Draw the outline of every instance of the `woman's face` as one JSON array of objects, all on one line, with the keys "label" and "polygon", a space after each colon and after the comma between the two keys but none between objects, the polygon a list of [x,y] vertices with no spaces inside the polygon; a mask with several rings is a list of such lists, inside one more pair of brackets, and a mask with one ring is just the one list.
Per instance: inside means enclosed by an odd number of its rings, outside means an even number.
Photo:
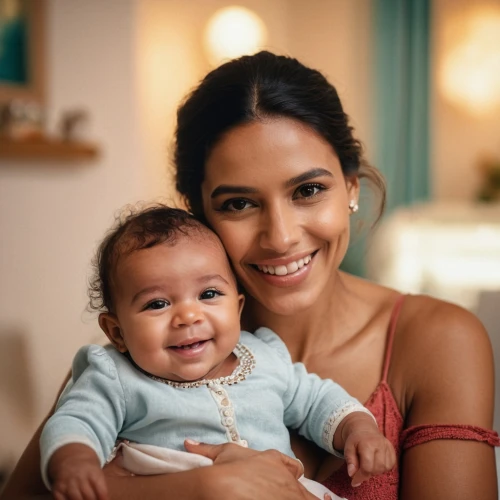
[{"label": "woman's face", "polygon": [[229,131],[216,145],[207,161],[202,191],[204,211],[208,221],[221,239],[232,262],[237,275],[247,292],[268,309],[278,314],[289,315],[313,305],[329,288],[334,279],[334,273],[345,255],[349,238],[349,201],[358,199],[358,180],[345,181],[338,158],[329,143],[312,129],[293,119],[278,118],[251,122]]}]

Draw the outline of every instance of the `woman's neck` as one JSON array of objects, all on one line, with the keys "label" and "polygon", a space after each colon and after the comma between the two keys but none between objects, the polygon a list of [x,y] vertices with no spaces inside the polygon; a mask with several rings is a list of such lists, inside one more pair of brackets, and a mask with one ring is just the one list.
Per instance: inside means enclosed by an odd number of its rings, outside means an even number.
[{"label": "woman's neck", "polygon": [[274,313],[250,297],[247,298],[243,319],[243,323],[246,328],[252,331],[261,326],[268,327],[277,333],[286,344],[294,361],[303,361],[311,357],[317,352],[334,351],[344,345],[358,330],[360,324],[356,315],[352,314],[352,310],[358,310],[359,297],[357,291],[357,279],[338,271],[330,283],[329,289],[324,291],[321,298],[315,302],[313,306],[289,315],[282,315]]}]

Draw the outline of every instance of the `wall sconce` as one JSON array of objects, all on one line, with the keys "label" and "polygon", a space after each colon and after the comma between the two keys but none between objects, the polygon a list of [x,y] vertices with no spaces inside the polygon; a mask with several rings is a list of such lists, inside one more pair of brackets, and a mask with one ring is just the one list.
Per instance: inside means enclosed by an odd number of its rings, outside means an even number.
[{"label": "wall sconce", "polygon": [[204,35],[204,43],[208,58],[211,64],[215,66],[220,64],[225,60],[256,52],[267,42],[267,30],[265,25],[259,16],[252,11],[246,8],[238,6],[232,6],[217,10],[209,20],[206,27]]},{"label": "wall sconce", "polygon": [[477,115],[483,115],[500,108],[500,8],[483,9],[479,10],[468,11],[465,18],[457,19],[454,43],[447,52],[443,59],[439,75],[439,86],[444,96],[450,101]]}]

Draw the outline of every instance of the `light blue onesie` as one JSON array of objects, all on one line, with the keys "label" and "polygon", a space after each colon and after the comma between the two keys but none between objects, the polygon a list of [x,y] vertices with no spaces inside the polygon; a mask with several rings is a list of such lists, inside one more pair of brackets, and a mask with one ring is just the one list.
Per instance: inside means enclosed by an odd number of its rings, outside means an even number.
[{"label": "light blue onesie", "polygon": [[307,373],[302,363],[293,363],[285,345],[277,335],[267,328],[260,328],[253,334],[243,331],[235,352],[241,362],[231,376],[194,383],[176,383],[153,378],[139,371],[126,357],[111,346],[103,347],[92,345],[81,348],[74,359],[72,377],[59,400],[55,414],[48,421],[41,436],[42,474],[47,485],[47,464],[52,454],[61,446],[71,443],[84,443],[93,448],[104,465],[119,438],[183,451],[185,438],[213,444],[229,442],[243,443],[256,450],[276,449],[294,458],[287,428],[298,429],[299,433],[331,453],[335,453],[333,446],[333,435],[340,421],[351,411],[367,411],[339,385],[330,380],[322,380],[316,375]]}]

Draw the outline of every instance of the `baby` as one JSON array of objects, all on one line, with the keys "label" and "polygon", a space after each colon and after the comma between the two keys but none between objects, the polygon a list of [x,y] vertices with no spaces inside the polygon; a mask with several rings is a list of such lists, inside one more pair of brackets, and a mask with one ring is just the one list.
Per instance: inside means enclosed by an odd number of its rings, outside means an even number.
[{"label": "baby", "polygon": [[[185,211],[158,205],[123,218],[100,245],[96,259],[96,275],[89,292],[91,307],[100,310],[99,324],[113,346],[92,345],[81,348],[74,359],[71,379],[59,400],[55,414],[48,421],[41,436],[42,476],[57,498],[107,498],[102,466],[112,457],[117,440],[122,440],[123,465],[134,474],[155,474],[211,465],[210,459],[185,452],[185,439],[216,444],[230,442],[260,450],[275,449],[293,458],[288,429],[292,428],[334,455],[343,457],[344,448],[353,485],[372,475],[390,470],[395,462],[393,446],[379,432],[372,414],[335,383],[307,373],[302,363],[293,363],[284,343],[270,329],[260,328],[253,334],[240,330],[240,314],[244,303],[223,247],[217,236]],[[319,484],[302,478],[303,484],[320,499],[327,493],[333,498],[339,498]]]}]

